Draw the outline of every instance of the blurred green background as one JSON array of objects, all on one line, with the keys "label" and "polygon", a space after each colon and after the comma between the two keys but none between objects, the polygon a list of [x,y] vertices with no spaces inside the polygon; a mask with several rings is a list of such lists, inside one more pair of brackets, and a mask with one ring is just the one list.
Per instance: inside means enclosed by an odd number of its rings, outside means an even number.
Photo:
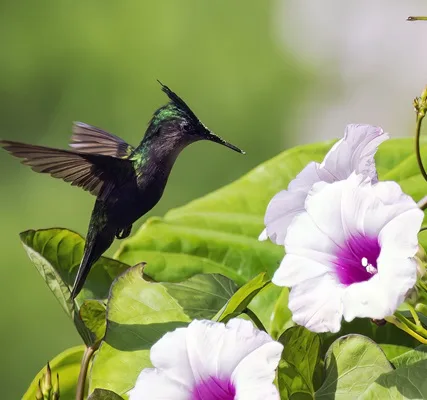
[{"label": "blurred green background", "polygon": [[[371,58],[347,51],[354,59],[347,63],[332,55],[331,50],[347,48],[332,41],[332,46],[320,40],[325,32],[333,38],[344,37],[345,28],[330,12],[324,28],[311,22],[324,20],[321,12],[313,11],[308,2],[246,0],[242,1],[154,0],[22,1],[0,0],[0,138],[66,148],[71,131],[72,121],[83,121],[119,135],[132,144],[140,142],[152,112],[167,101],[155,79],[160,79],[185,99],[204,123],[215,132],[246,151],[248,155],[242,156],[212,143],[197,143],[184,151],[173,170],[163,198],[151,214],[161,215],[168,209],[182,205],[236,179],[255,166],[295,143],[340,135],[346,122],[383,123],[362,118],[378,115],[371,106],[366,114],[360,105],[378,103],[374,96],[362,94],[352,106],[358,113],[345,109],[345,92],[353,93],[353,87],[374,88],[373,82],[382,81],[384,88],[401,81],[384,73],[380,65],[354,78],[355,68]],[[67,318],[26,256],[19,241],[18,233],[31,228],[66,227],[85,235],[94,198],[90,194],[44,175],[36,174],[5,153],[0,151],[1,191],[1,263],[0,296],[2,361],[0,367],[2,399],[19,399],[36,373],[51,358],[61,351],[80,342],[71,322]],[[398,98],[408,109],[399,105],[408,124],[411,119],[411,98],[418,94],[425,82],[415,82],[407,99],[397,87],[392,96],[381,92],[388,102]],[[368,43],[379,43],[372,51],[379,53],[376,59],[390,70],[392,64],[381,52],[384,41],[380,34],[374,42],[371,31]],[[330,101],[339,103],[339,119],[335,114],[337,106],[325,116]],[[416,48],[416,39],[406,36],[405,49]],[[397,21],[404,21],[410,9],[393,14]],[[352,65],[350,80],[340,73],[345,65]],[[323,56],[317,64],[311,54],[311,47]],[[397,115],[384,108],[381,115]],[[378,27],[377,20],[369,18],[374,27]],[[117,246],[117,241],[108,254],[112,255]],[[398,56],[400,63],[409,58]],[[286,13],[288,2],[293,7]]]},{"label": "blurred green background", "polygon": [[[245,157],[211,143],[197,143],[183,152],[173,171],[163,198],[153,212],[159,215],[234,180],[284,147],[282,132],[292,128],[294,107],[309,82],[302,67],[272,41],[270,25],[271,9],[269,2],[249,1],[241,2],[217,1],[213,2],[164,0],[160,2],[139,0],[122,2],[104,0],[80,2],[41,0],[34,4],[29,1],[4,3],[0,13],[1,75],[0,92],[1,106],[0,137],[15,140],[66,148],[73,120],[87,122],[117,134],[134,145],[140,141],[152,112],[167,100],[155,79],[160,79],[183,97],[205,124],[217,133],[248,152]],[[1,288],[0,292],[2,361],[0,367],[3,399],[18,399],[38,370],[57,353],[81,342],[73,327],[26,256],[19,241],[18,232],[32,228],[66,227],[85,235],[94,198],[89,194],[46,175],[36,174],[2,151],[0,155],[1,179]]]}]

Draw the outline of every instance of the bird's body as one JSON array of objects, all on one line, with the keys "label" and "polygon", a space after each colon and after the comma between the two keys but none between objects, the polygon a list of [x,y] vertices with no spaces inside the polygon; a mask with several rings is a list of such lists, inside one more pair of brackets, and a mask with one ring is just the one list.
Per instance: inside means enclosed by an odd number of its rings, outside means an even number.
[{"label": "bird's body", "polygon": [[180,152],[188,145],[199,140],[211,140],[243,153],[242,151],[210,132],[197,118],[185,103],[167,87],[162,85],[162,89],[169,97],[171,102],[156,111],[139,146],[134,148],[116,136],[89,125],[81,123],[75,123],[70,145],[73,151],[55,149],[9,141],[0,141],[1,145],[12,154],[23,159],[25,163],[38,172],[48,173],[89,191],[97,197],[89,225],[84,252],[72,291],[73,298],[80,292],[91,267],[111,245],[115,238],[123,239],[129,235],[133,223],[153,208],[161,198],[171,170]]}]

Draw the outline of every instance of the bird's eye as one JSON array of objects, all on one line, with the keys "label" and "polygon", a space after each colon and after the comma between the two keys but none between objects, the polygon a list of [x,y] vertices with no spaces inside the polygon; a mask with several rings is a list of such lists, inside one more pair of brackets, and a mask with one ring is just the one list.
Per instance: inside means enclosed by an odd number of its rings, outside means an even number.
[{"label": "bird's eye", "polygon": [[189,124],[185,122],[183,123],[182,123],[181,127],[183,132],[189,132],[191,129],[190,124]]}]

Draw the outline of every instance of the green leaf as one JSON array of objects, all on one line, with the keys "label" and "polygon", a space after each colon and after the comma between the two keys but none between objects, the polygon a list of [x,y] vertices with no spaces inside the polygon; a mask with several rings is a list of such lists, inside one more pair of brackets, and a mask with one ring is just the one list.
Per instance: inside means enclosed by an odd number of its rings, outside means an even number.
[{"label": "green leaf", "polygon": [[124,396],[135,384],[138,375],[143,368],[151,367],[149,356],[151,346],[161,338],[164,334],[181,326],[185,326],[190,320],[176,300],[170,295],[162,284],[150,282],[143,279],[143,270],[144,266],[140,264],[129,269],[116,280],[113,284],[107,306],[107,329],[106,334],[94,359],[90,377],[90,388],[104,388]]},{"label": "green leaf", "polygon": [[321,347],[320,336],[302,327],[299,326],[290,328],[281,336],[279,340],[284,346],[281,360],[279,364],[278,375],[278,385],[280,393],[282,399],[293,398],[304,396],[303,398],[314,398],[315,388],[315,381],[320,370],[320,353]]},{"label": "green leaf", "polygon": [[399,356],[392,359],[391,361],[395,368],[399,368],[404,366],[408,366],[417,362],[427,359],[427,345],[420,345],[414,349],[407,352]]},{"label": "green leaf", "polygon": [[[136,235],[126,241],[116,255],[120,260],[131,264],[143,261],[147,263],[145,272],[156,281],[169,282],[176,282],[184,280],[196,274],[209,273],[216,273],[226,276],[241,285],[259,273],[267,270],[271,276],[274,271],[277,262],[283,255],[283,249],[271,243],[263,243],[254,238],[248,238],[240,235],[177,225],[155,218],[147,221]],[[262,227],[262,219],[260,218],[260,230]]]},{"label": "green leaf", "polygon": [[326,371],[326,377],[324,382],[320,389],[316,392],[315,398],[318,400],[334,399],[351,400],[360,398],[366,391],[371,384],[382,374],[392,371],[392,367],[381,349],[369,338],[359,335],[349,335],[340,338],[333,343],[326,355],[325,363]]},{"label": "green leaf", "polygon": [[362,398],[363,400],[380,399],[402,400],[405,399],[427,399],[427,382],[426,378],[427,370],[427,360],[425,359],[406,366],[401,367],[395,370],[380,376],[370,386]]},{"label": "green leaf", "polygon": [[105,299],[108,295],[110,286],[115,277],[126,270],[128,266],[118,261],[103,257],[92,267],[85,284],[84,288],[74,301],[71,298],[71,290],[77,270],[83,255],[84,241],[81,236],[74,232],[64,229],[56,228],[36,231],[30,230],[20,234],[20,238],[29,257],[65,311],[73,320],[78,331],[85,343],[89,346],[93,344],[93,335],[86,327],[79,315],[80,304],[89,299]]},{"label": "green leaf", "polygon": [[260,290],[266,286],[270,282],[266,276],[263,272],[251,280],[239,289],[230,299],[222,310],[218,314],[217,318],[214,319],[223,322],[228,322],[232,318],[237,316],[243,312],[248,306],[251,301]]},{"label": "green leaf", "polygon": [[228,278],[218,274],[199,274],[185,281],[177,283],[163,283],[169,293],[179,304],[187,315],[192,319],[211,319],[227,302],[237,290],[236,284]]},{"label": "green leaf", "polygon": [[123,400],[123,398],[112,391],[104,389],[95,389],[92,394],[88,397],[88,400]]},{"label": "green leaf", "polygon": [[393,399],[422,399],[427,398],[427,386],[425,378],[427,370],[427,345],[421,345],[393,359],[392,363],[396,369],[378,377],[378,379],[370,385],[363,397],[365,400],[382,398]]},{"label": "green leaf", "polygon": [[[60,400],[75,400],[77,382],[80,369],[81,360],[84,354],[85,346],[77,346],[64,351],[49,362],[51,368],[53,380],[56,380],[56,374],[59,374],[59,378]],[[41,371],[36,376],[30,385],[28,389],[22,398],[22,400],[33,400],[36,398],[36,394],[38,383],[46,369],[44,366]]]},{"label": "green leaf", "polygon": [[102,301],[96,300],[85,300],[81,307],[79,311],[80,317],[82,321],[89,331],[91,332],[92,336],[91,342],[95,345],[99,343],[103,338],[105,334],[106,328],[106,307]]},{"label": "green leaf", "polygon": [[323,347],[324,351],[337,339],[341,336],[354,333],[360,334],[368,337],[375,341],[379,345],[386,355],[387,359],[390,360],[406,352],[411,350],[419,344],[419,342],[392,324],[388,323],[382,326],[377,325],[365,318],[366,319],[356,319],[349,323],[343,321],[341,331],[335,334],[323,334]]}]

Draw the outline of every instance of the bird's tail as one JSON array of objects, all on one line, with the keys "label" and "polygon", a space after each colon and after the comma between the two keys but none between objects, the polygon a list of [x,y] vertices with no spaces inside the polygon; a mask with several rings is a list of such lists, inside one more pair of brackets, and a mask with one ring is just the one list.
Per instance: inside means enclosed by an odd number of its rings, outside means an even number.
[{"label": "bird's tail", "polygon": [[83,257],[76,276],[71,294],[73,299],[80,293],[92,266],[110,246],[113,242],[115,233],[109,229],[105,229],[99,232],[94,232],[89,230],[85,246]]}]

